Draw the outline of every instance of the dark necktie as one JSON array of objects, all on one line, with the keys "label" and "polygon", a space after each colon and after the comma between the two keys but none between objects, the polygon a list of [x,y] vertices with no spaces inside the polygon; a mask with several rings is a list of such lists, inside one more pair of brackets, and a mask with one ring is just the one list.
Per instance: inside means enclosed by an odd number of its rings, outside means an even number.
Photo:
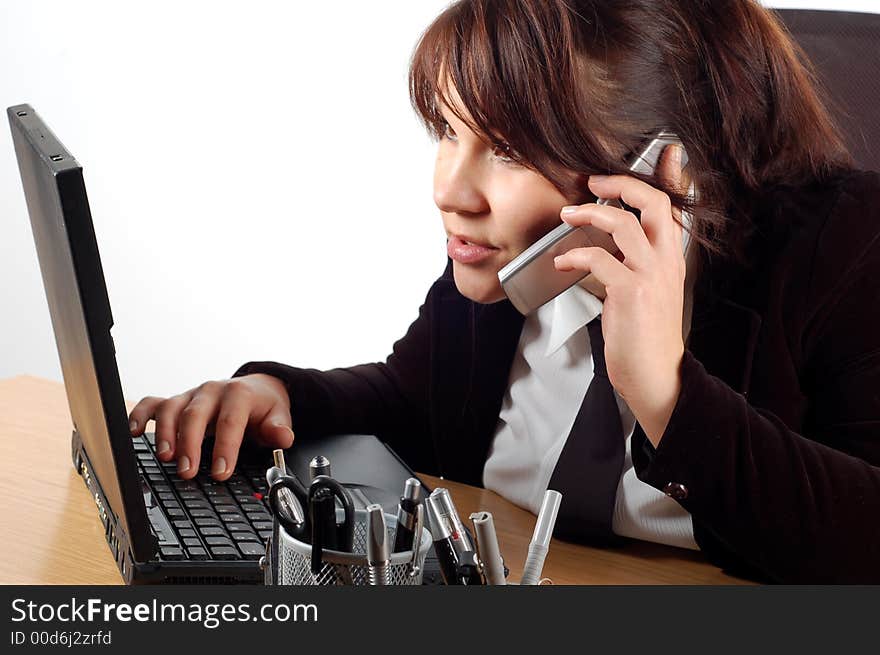
[{"label": "dark necktie", "polygon": [[622,471],[625,447],[620,414],[612,386],[607,375],[600,315],[587,325],[594,364],[594,375],[547,487],[563,494],[554,535],[569,540],[616,541],[612,531],[612,521],[617,489]]}]

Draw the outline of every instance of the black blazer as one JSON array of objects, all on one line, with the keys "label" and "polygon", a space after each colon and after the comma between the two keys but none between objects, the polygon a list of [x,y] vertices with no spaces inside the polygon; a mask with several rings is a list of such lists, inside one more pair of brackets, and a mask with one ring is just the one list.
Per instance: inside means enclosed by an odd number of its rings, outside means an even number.
[{"label": "black blazer", "polygon": [[[682,392],[656,452],[637,424],[631,443],[637,477],[674,497],[693,517],[695,540],[710,560],[732,572],[773,582],[880,582],[880,174],[853,170],[830,184],[770,191],[749,246],[750,263],[733,265],[703,255],[695,289],[692,327],[681,370]],[[297,368],[272,362],[250,362],[234,374],[266,372],[285,381],[291,397],[293,427],[298,439],[337,433],[373,433],[386,441],[416,470],[480,486],[524,319],[507,300],[485,306],[471,301],[456,291],[449,260],[444,274],[431,286],[419,315],[385,362],[323,371]]]}]

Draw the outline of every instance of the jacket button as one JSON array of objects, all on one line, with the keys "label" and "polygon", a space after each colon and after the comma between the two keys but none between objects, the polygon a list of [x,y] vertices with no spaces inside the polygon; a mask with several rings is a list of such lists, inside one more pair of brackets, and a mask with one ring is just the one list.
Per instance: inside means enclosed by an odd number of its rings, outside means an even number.
[{"label": "jacket button", "polygon": [[664,493],[668,496],[676,500],[685,500],[688,496],[688,490],[686,486],[680,483],[676,483],[670,482],[665,485],[664,489]]}]

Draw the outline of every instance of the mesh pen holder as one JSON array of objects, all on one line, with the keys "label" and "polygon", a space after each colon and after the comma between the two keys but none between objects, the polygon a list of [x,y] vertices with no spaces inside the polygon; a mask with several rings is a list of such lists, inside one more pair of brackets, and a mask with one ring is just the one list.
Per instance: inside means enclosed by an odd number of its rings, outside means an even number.
[{"label": "mesh pen holder", "polygon": [[[271,577],[277,585],[370,585],[369,568],[366,555],[367,511],[355,509],[355,518],[353,552],[349,553],[323,549],[322,568],[317,575],[311,572],[311,545],[291,536],[279,525],[276,532],[278,536],[278,547],[275,552],[276,558],[275,575]],[[388,585],[421,585],[426,556],[432,544],[432,536],[426,528],[422,526],[422,537],[414,569],[412,550],[391,553],[386,571],[386,577]],[[384,513],[389,545],[394,543],[397,521],[396,516]]]}]

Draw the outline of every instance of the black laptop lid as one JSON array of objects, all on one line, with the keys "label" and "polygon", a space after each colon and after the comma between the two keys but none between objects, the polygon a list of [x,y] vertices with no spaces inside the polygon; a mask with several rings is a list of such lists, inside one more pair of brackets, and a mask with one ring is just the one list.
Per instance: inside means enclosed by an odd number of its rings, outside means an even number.
[{"label": "black laptop lid", "polygon": [[113,321],[81,168],[29,105],[17,105],[7,110],[58,351],[74,430],[78,432],[110,508],[127,534],[136,561],[148,561],[152,547],[141,487],[128,428],[128,421],[110,332]]}]

